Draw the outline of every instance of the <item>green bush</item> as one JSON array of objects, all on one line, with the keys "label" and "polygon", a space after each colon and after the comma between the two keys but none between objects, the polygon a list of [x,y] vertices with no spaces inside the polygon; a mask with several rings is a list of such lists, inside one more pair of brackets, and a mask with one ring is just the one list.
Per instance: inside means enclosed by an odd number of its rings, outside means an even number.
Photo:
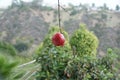
[{"label": "green bush", "polygon": [[85,25],[81,24],[80,27],[80,29],[76,30],[72,36],[70,40],[70,43],[72,47],[75,52],[75,54],[81,56],[82,57],[87,55],[88,57],[88,55],[91,56],[96,57],[96,53],[98,46],[98,42],[99,42],[97,38],[92,32],[88,31],[85,27]]},{"label": "green bush", "polygon": [[66,68],[65,69],[65,73],[67,76],[68,80],[116,80],[116,77],[115,72],[112,66],[116,55],[110,51],[109,50],[105,57],[100,58],[96,59],[91,58],[89,57],[88,56],[83,58],[84,57],[80,58],[75,58],[68,62],[68,64]]},{"label": "green bush", "polygon": [[68,38],[68,34],[64,31],[62,29],[62,32],[64,35],[66,39],[65,46],[61,47],[57,47],[53,45],[51,40],[53,35],[57,32],[59,32],[59,27],[51,27],[49,30],[48,34],[45,38],[43,42],[37,50],[36,52],[38,55],[37,62],[39,62],[40,63],[42,67],[40,72],[38,72],[39,77],[38,75],[37,79],[40,80],[46,80],[44,79],[53,80],[59,80],[63,77],[60,76],[64,76],[64,72],[63,72],[67,63],[71,57],[71,48],[68,42],[69,41]]},{"label": "green bush", "polygon": [[13,46],[20,52],[27,50],[29,47],[27,43],[21,42],[19,42]]},{"label": "green bush", "polygon": [[6,42],[0,42],[0,52],[9,53],[9,54],[14,56],[15,54],[16,56],[17,52],[15,48],[10,44]]},{"label": "green bush", "polygon": [[[0,55],[0,80],[5,80],[10,76],[12,72],[14,67],[18,64],[16,61],[12,61],[8,59],[2,55]],[[9,79],[8,78],[8,80],[9,80]]]}]

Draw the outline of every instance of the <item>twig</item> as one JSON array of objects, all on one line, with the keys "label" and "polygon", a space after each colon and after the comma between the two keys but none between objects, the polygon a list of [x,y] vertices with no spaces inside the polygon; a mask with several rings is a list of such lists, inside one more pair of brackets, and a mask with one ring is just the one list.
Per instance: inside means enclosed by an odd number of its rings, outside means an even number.
[{"label": "twig", "polygon": [[61,26],[61,19],[60,16],[61,18],[60,9],[60,4],[59,0],[58,1],[58,20],[60,32],[62,33]]},{"label": "twig", "polygon": [[20,68],[23,67],[29,64],[31,64],[35,62],[36,62],[36,60],[32,60],[34,61],[31,61],[27,63],[25,63],[16,67]]},{"label": "twig", "polygon": [[70,13],[64,8],[60,5],[60,6],[64,11],[70,15]]}]

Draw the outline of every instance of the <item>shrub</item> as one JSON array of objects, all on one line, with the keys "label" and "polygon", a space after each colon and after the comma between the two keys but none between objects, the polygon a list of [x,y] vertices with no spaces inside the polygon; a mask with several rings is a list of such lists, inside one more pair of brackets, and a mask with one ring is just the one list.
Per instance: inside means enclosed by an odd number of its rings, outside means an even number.
[{"label": "shrub", "polygon": [[20,52],[27,50],[29,47],[27,43],[19,42],[13,46]]},{"label": "shrub", "polygon": [[51,27],[49,30],[48,34],[41,45],[40,46],[37,50],[36,52],[38,55],[37,62],[39,62],[40,63],[42,67],[40,72],[38,72],[39,77],[38,75],[37,79],[40,80],[46,80],[44,79],[53,80],[58,80],[62,79],[62,76],[64,76],[64,69],[67,64],[67,63],[71,57],[70,54],[71,56],[71,48],[68,42],[69,41],[68,36],[68,34],[64,31],[62,29],[62,32],[64,35],[66,39],[65,46],[61,47],[57,47],[53,45],[51,40],[53,35],[57,32],[59,32],[59,27]]},{"label": "shrub", "polygon": [[[2,55],[0,55],[0,80],[6,80],[6,78],[8,78],[10,75],[13,69],[18,63],[15,61],[8,60],[7,58]],[[9,79],[7,79],[7,80],[8,80]]]},{"label": "shrub", "polygon": [[95,59],[88,57],[89,56],[82,58],[84,57],[80,58],[82,59],[78,58],[79,59],[75,58],[68,62],[68,64],[66,68],[65,69],[65,73],[68,77],[70,80],[116,80],[116,77],[115,72],[112,66],[114,61],[114,59],[116,55],[110,51],[109,50],[105,57],[100,58],[96,59]]},{"label": "shrub", "polygon": [[15,56],[17,52],[15,48],[10,44],[6,42],[0,42],[0,51],[7,53],[9,53],[9,54],[14,56],[14,54]]},{"label": "shrub", "polygon": [[82,57],[83,56],[87,56],[85,55],[90,56],[96,57],[96,53],[98,45],[98,40],[96,36],[91,32],[86,29],[85,26],[86,25],[81,24],[80,27],[80,29],[76,30],[72,36],[70,40],[70,43],[72,47],[75,52],[75,54],[81,56]]}]

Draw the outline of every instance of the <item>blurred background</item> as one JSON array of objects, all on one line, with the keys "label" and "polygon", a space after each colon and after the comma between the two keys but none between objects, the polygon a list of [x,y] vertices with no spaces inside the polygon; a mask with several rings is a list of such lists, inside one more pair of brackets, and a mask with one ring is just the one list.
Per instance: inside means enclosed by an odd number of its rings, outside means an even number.
[{"label": "blurred background", "polygon": [[[0,0],[0,40],[3,41],[7,42],[13,45],[22,55],[23,52],[30,51],[26,53],[23,54],[30,55],[34,52],[32,52],[37,45],[42,41],[47,32],[49,27],[52,26],[58,26],[57,7],[57,0],[51,1],[53,0]],[[61,10],[61,22],[63,29],[64,29],[71,35],[75,29],[76,30],[78,28],[80,23],[84,23],[87,25],[88,29],[94,32],[99,39],[100,40],[99,49],[98,51],[103,55],[107,48],[110,47],[108,48],[120,49],[120,1],[118,0],[111,1],[107,0],[106,1],[104,0],[99,1],[93,0],[89,1],[87,0],[81,1],[83,0],[60,0]]]},{"label": "blurred background", "polygon": [[[43,40],[48,32],[49,27],[52,26],[58,26],[58,15],[57,0],[0,0],[0,54],[8,58],[18,60],[20,61],[20,64],[33,60],[34,56],[34,51]],[[100,41],[98,51],[99,56],[104,56],[108,48],[112,48],[119,57],[120,55],[120,0],[60,0],[60,4],[61,10],[60,8],[61,16],[61,24],[63,29],[68,32],[69,36],[77,29],[79,28],[79,24],[82,23],[86,24],[87,28],[91,31],[93,31]],[[14,52],[9,52],[12,51]]]}]

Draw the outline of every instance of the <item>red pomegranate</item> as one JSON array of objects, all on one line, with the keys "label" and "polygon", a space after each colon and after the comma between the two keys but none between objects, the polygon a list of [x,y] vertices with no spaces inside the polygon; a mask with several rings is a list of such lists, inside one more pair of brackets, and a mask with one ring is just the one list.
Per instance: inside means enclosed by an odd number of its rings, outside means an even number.
[{"label": "red pomegranate", "polygon": [[64,46],[65,40],[65,38],[63,34],[59,32],[58,32],[54,34],[52,38],[52,43],[56,46]]}]

